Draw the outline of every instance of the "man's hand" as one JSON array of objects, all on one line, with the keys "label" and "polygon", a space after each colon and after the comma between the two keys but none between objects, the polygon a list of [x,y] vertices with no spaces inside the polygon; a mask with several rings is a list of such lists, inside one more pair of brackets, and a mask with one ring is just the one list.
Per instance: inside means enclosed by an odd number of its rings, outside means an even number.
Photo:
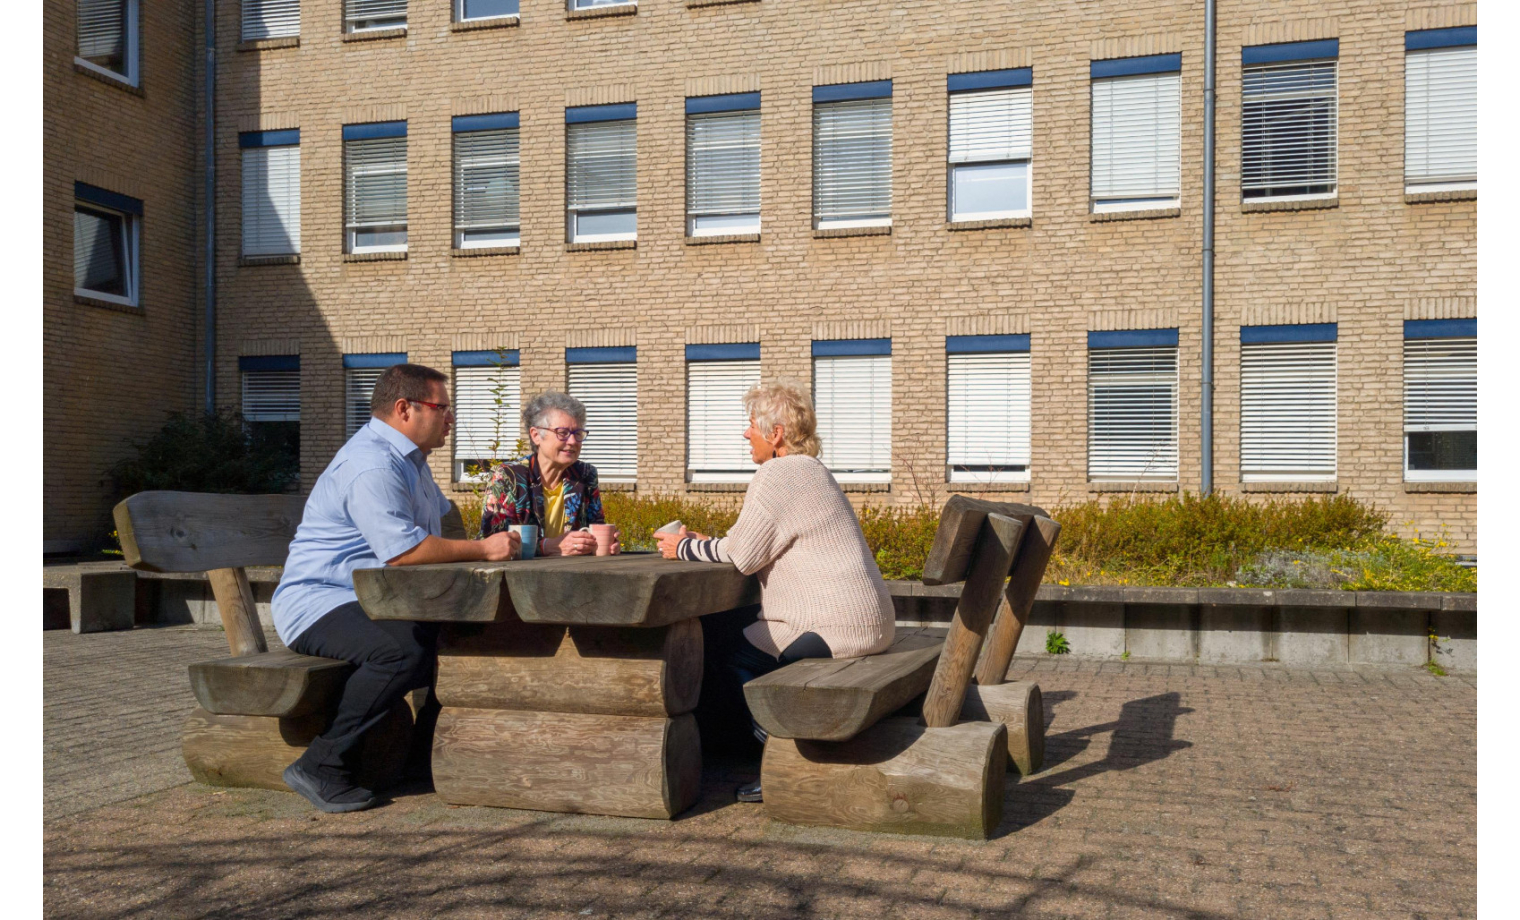
[{"label": "man's hand", "polygon": [[521,538],[519,533],[508,531],[500,531],[483,538],[479,543],[484,554],[483,558],[487,561],[503,561],[519,558],[521,550]]},{"label": "man's hand", "polygon": [[692,535],[690,531],[684,525],[675,533],[666,532],[653,534],[659,545],[659,550],[663,558],[670,559],[676,559],[680,541]]},{"label": "man's hand", "polygon": [[387,565],[410,565],[473,561],[502,561],[518,558],[520,554],[520,536],[516,533],[502,531],[480,540],[462,539],[448,539],[430,535],[407,552],[387,561]]}]

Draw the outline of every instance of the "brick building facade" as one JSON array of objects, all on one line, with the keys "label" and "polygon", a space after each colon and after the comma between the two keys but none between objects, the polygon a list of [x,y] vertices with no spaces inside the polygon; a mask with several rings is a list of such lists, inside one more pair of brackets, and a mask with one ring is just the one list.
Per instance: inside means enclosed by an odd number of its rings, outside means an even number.
[{"label": "brick building facade", "polygon": [[[569,11],[562,0],[522,0],[516,14],[464,21],[465,1],[411,0],[403,16],[347,32],[344,0],[303,0],[297,36],[248,38],[235,1],[219,7],[217,137],[218,401],[235,406],[248,369],[299,366],[302,480],[312,483],[345,437],[345,367],[387,354],[448,370],[461,354],[514,350],[523,395],[565,386],[573,354],[637,356],[637,456],[633,487],[641,492],[722,491],[743,486],[689,481],[689,346],[757,346],[762,374],[813,381],[820,343],[863,342],[890,355],[890,416],[870,419],[890,442],[890,470],[847,486],[864,500],[939,501],[951,490],[975,490],[1049,505],[1106,492],[1198,490],[1201,478],[1204,23],[1200,5],[1173,0],[1101,4],[786,4],[768,0],[661,0]],[[1476,5],[1348,0],[1221,2],[1217,41],[1214,488],[1225,493],[1343,492],[1390,509],[1401,532],[1433,534],[1443,526],[1459,551],[1475,552],[1476,481],[1405,481],[1404,323],[1476,320],[1476,189],[1405,186],[1406,35],[1476,26]],[[1332,186],[1246,199],[1241,188],[1244,48],[1332,48]],[[1309,474],[1242,476],[1242,329],[1310,329],[1310,339],[1331,341],[1330,459]],[[1009,73],[1030,95],[1027,216],[960,222],[947,220],[947,133],[955,75]],[[1140,205],[1094,201],[1094,87],[1138,60],[1180,74],[1176,200]],[[1016,343],[1028,356],[1028,473],[948,482],[947,387],[950,342]],[[1109,344],[1175,343],[1176,469],[1095,475],[1093,355]],[[890,221],[837,227],[815,221],[815,127],[821,87],[890,87]],[[759,94],[759,234],[688,237],[687,100]],[[567,111],[636,104],[636,240],[567,243]],[[515,245],[456,249],[453,128],[458,117],[516,114],[520,227]],[[345,128],[405,123],[405,251],[355,252],[345,229]],[[248,257],[242,251],[245,150],[299,131],[299,256]],[[61,58],[50,78],[93,93]],[[455,479],[452,451],[433,456],[440,483]],[[193,339],[174,362],[191,391]],[[50,183],[78,177],[78,166],[49,162]],[[175,162],[192,174],[189,127]],[[190,314],[177,314],[176,336],[191,337]]]}]

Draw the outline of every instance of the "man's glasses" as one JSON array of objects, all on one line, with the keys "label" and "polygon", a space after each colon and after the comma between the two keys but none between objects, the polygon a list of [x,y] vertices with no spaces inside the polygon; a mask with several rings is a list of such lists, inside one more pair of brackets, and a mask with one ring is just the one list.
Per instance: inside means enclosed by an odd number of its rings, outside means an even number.
[{"label": "man's glasses", "polygon": [[553,432],[560,442],[570,442],[572,438],[578,442],[583,442],[589,436],[589,430],[582,428],[547,428],[536,426],[538,430]]},{"label": "man's glasses", "polygon": [[452,406],[449,404],[440,404],[414,399],[408,399],[408,402],[419,404],[444,413],[452,413]]}]

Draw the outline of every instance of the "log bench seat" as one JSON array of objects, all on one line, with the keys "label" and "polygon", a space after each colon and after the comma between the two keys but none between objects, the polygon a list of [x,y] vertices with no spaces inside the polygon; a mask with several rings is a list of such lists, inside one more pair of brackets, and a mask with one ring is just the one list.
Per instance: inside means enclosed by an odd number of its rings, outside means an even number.
[{"label": "log bench seat", "polygon": [[291,718],[328,710],[334,705],[354,667],[349,663],[333,659],[303,655],[289,650],[278,650],[195,663],[188,666],[192,689],[201,707],[212,714],[263,716]]}]

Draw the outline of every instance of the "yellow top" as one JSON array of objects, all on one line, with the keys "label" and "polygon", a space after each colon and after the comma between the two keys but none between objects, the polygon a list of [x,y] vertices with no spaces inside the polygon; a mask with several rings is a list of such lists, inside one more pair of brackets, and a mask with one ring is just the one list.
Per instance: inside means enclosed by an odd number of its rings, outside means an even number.
[{"label": "yellow top", "polygon": [[542,537],[552,539],[563,535],[566,525],[564,499],[564,481],[562,481],[552,490],[546,488],[543,492],[545,504],[544,511],[544,527]]}]

